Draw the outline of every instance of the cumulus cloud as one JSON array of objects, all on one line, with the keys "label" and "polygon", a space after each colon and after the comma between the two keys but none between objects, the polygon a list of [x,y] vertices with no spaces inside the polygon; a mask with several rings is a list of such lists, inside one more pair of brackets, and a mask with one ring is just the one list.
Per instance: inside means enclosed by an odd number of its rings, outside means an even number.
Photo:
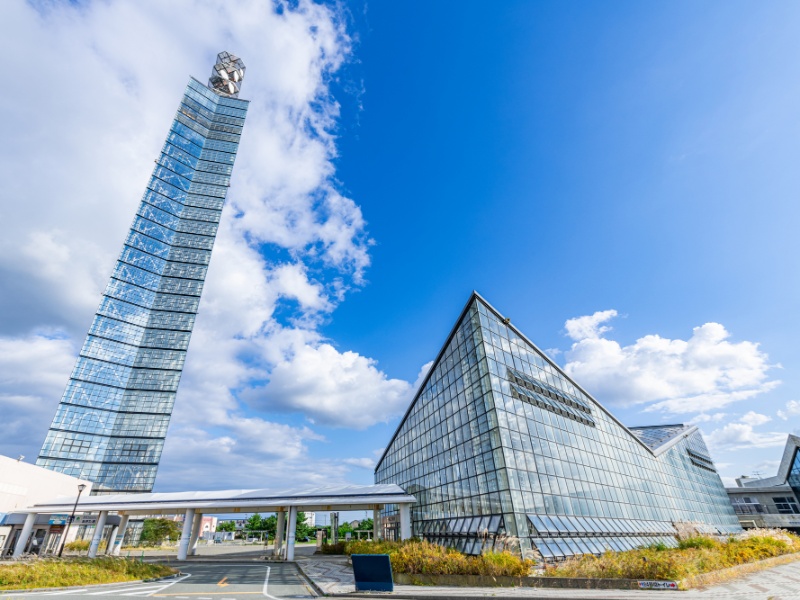
[{"label": "cumulus cloud", "polygon": [[[10,450],[3,435],[3,449],[36,455],[118,253],[190,73],[205,82],[217,52],[230,49],[248,65],[241,97],[252,99],[228,198],[222,219],[162,461],[158,489],[174,489],[182,480],[203,475],[193,462],[202,458],[236,476],[242,485],[258,485],[265,471],[256,467],[263,460],[278,472],[308,464],[308,445],[323,441],[312,429],[282,424],[242,401],[248,389],[259,388],[281,406],[304,410],[326,422],[337,423],[337,415],[354,412],[356,428],[384,419],[368,402],[381,403],[387,415],[400,409],[411,390],[408,383],[387,377],[370,358],[336,350],[317,330],[351,287],[360,285],[370,261],[366,223],[359,206],[341,192],[335,181],[336,127],[340,108],[328,84],[353,53],[340,8],[304,0],[290,3],[249,0],[178,0],[166,3],[91,2],[73,3],[29,3],[19,0],[0,4],[2,54],[36,75],[26,79],[25,100],[15,93],[0,94],[7,144],[0,165],[7,201],[0,206],[0,218],[6,225],[0,244],[0,287],[0,334],[6,347],[0,393],[5,418],[17,432],[30,432]],[[322,381],[315,382],[298,357],[313,360]],[[60,337],[49,339],[30,331],[58,328]],[[346,472],[346,465],[330,466],[331,478]],[[311,404],[318,392],[327,398],[320,409]],[[265,386],[276,368],[275,391]],[[292,374],[305,377],[299,384],[286,378]]]},{"label": "cumulus cloud", "polygon": [[705,437],[707,444],[712,451],[727,450],[738,450],[752,448],[766,448],[783,446],[786,442],[786,434],[781,432],[771,432],[763,433],[754,431],[753,425],[745,423],[728,423],[723,427],[713,431]]},{"label": "cumulus cloud", "polygon": [[569,337],[576,341],[580,341],[588,339],[598,339],[602,334],[611,330],[611,327],[602,324],[619,315],[616,310],[612,310],[599,311],[589,316],[584,316],[568,319],[565,323],[565,329]]},{"label": "cumulus cloud", "polygon": [[760,350],[757,343],[747,341],[731,342],[730,333],[719,323],[708,323],[695,328],[687,340],[664,338],[658,335],[646,335],[628,346],[602,336],[610,330],[605,324],[617,311],[609,310],[570,320],[565,324],[568,335],[575,341],[566,355],[565,371],[602,401],[621,406],[646,405],[645,410],[672,413],[703,413],[716,410],[738,401],[752,398],[777,386],[780,382],[769,378],[770,363],[767,354]]},{"label": "cumulus cloud", "polygon": [[785,403],[785,408],[778,410],[776,414],[779,418],[783,420],[787,420],[791,417],[800,416],[800,402],[795,400],[791,400]]},{"label": "cumulus cloud", "polygon": [[[327,342],[315,346],[303,345],[290,357],[278,363],[271,372],[269,385],[262,392],[254,390],[247,396],[257,405],[289,411],[298,411],[317,422],[324,425],[362,429],[380,422],[385,422],[403,412],[411,399],[416,386],[400,379],[390,379],[378,369],[375,361],[349,351],[340,352]],[[426,374],[430,363],[421,370],[418,380]]]},{"label": "cumulus cloud", "polygon": [[753,411],[749,411],[740,418],[740,422],[749,425],[754,426],[758,426],[766,423],[772,420],[772,418],[766,415],[760,414]]}]

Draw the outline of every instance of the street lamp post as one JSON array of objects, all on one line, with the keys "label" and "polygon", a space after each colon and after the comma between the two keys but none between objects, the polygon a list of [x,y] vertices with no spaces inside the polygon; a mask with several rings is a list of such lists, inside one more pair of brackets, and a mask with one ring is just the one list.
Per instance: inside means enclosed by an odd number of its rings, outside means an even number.
[{"label": "street lamp post", "polygon": [[61,557],[63,552],[68,532],[71,525],[74,519],[75,514],[80,497],[86,486],[85,484],[78,484],[78,494],[66,527],[63,534],[63,537],[60,549],[57,556]]}]

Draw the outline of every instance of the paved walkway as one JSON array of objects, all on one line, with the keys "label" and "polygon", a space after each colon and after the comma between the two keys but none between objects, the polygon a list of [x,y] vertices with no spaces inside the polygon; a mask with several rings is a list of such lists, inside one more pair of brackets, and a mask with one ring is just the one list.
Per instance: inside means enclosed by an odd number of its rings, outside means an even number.
[{"label": "paved walkway", "polygon": [[570,590],[539,588],[464,588],[396,585],[394,593],[355,594],[352,567],[348,565],[345,557],[326,556],[322,557],[300,557],[296,563],[313,583],[327,595],[343,595],[347,597],[373,597],[407,598],[416,600],[458,598],[505,597],[521,599],[573,599],[588,600],[651,599],[656,598],[663,600],[676,594],[679,599],[706,600],[726,599],[731,600],[800,600],[800,561],[777,567],[742,577],[724,584],[682,592],[623,590]]}]

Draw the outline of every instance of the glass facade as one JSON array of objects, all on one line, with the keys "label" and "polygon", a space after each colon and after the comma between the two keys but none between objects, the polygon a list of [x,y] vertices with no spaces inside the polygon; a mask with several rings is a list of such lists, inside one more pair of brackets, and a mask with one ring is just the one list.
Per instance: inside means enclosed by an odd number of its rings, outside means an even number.
[{"label": "glass facade", "polygon": [[800,499],[800,450],[795,449],[787,479],[787,483],[791,488],[795,495]]},{"label": "glass facade", "polygon": [[[152,490],[176,394],[249,102],[233,97],[239,94],[213,90],[192,78],[187,87],[110,280],[38,458],[40,466],[95,482],[94,492],[147,492]],[[240,60],[223,53],[239,62],[234,64],[238,83],[245,72]]]},{"label": "glass facade", "polygon": [[[675,544],[675,522],[691,522],[700,531],[728,533],[740,531],[739,523],[697,427],[673,425],[627,429],[562,371],[477,294],[473,295],[376,468],[375,483],[395,483],[418,498],[412,509],[413,535],[475,554],[502,538],[518,538],[522,553],[537,550],[546,561],[577,554],[629,549],[657,542]],[[397,518],[396,507],[387,506],[382,515],[390,537]]]}]

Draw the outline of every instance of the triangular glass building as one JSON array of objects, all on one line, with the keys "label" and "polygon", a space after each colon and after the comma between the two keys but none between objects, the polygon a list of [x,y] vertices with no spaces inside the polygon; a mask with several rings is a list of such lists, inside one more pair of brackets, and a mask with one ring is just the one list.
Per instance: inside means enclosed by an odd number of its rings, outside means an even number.
[{"label": "triangular glass building", "polygon": [[[412,510],[412,535],[475,554],[502,538],[517,538],[522,552],[537,550],[546,561],[577,554],[629,549],[658,542],[675,545],[676,526],[686,523],[697,530],[710,533],[732,533],[742,530],[700,433],[696,426],[674,425],[626,428],[479,295],[474,292],[375,469],[375,483],[396,483],[418,499]],[[398,513],[390,505],[382,512],[385,534],[390,538],[397,536]]]},{"label": "triangular glass building", "polygon": [[94,482],[93,493],[148,492],[152,490],[200,298],[249,103],[237,97],[246,67],[235,55],[220,52],[207,86],[192,78],[187,87],[98,310],[38,458],[37,465]]}]

